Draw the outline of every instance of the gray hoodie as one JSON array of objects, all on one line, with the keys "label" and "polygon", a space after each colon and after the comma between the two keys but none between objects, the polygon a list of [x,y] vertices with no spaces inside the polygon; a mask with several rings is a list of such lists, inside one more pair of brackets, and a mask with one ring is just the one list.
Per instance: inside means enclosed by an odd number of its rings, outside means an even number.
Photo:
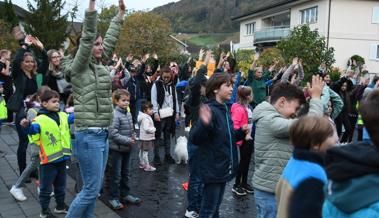
[{"label": "gray hoodie", "polygon": [[[275,193],[276,185],[281,175],[283,170],[292,154],[292,147],[289,138],[289,131],[290,127],[297,119],[289,119],[278,113],[274,106],[269,103],[264,101],[255,108],[253,112],[253,120],[256,124],[255,141],[255,153],[254,151],[255,159],[255,169],[253,177],[253,185],[256,189],[272,193]],[[319,116],[323,116],[323,105],[321,100],[317,99],[311,99],[308,115]]]}]

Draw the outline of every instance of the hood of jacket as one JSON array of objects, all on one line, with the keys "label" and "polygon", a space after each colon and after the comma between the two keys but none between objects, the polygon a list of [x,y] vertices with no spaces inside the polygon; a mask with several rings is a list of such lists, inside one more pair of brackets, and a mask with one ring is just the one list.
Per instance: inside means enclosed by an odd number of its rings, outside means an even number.
[{"label": "hood of jacket", "polygon": [[379,195],[374,193],[379,193],[379,148],[367,142],[361,142],[361,143],[342,146],[330,149],[327,153],[326,160],[326,169],[328,177],[330,181],[327,187],[327,199],[340,210],[346,213],[352,213],[369,206],[379,201]]},{"label": "hood of jacket", "polygon": [[141,123],[143,119],[149,118],[150,116],[140,111],[138,115],[137,121],[139,122],[137,123]]}]

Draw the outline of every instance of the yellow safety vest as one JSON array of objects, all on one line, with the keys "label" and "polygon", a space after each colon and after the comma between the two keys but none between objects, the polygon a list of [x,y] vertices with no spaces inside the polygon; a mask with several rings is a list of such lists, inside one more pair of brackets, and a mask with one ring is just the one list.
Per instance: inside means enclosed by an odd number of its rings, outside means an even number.
[{"label": "yellow safety vest", "polygon": [[[358,111],[358,116],[357,125],[364,125],[364,123],[361,115]],[[358,102],[356,106],[357,109],[359,109],[360,103]]]},{"label": "yellow safety vest", "polygon": [[37,116],[33,122],[39,124],[40,128],[40,134],[31,135],[32,142],[40,146],[40,158],[41,164],[46,164],[56,160],[66,155],[71,155],[71,141],[70,131],[68,123],[68,115],[63,112],[58,112],[60,122],[60,126],[52,119],[44,114]]},{"label": "yellow safety vest", "polygon": [[6,103],[4,97],[0,102],[0,120],[8,119],[6,118],[8,117]]}]

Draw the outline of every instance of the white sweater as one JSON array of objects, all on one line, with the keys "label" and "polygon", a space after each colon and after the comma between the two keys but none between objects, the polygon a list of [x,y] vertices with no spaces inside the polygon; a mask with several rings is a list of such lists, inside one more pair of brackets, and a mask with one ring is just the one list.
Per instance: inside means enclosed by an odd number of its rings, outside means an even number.
[{"label": "white sweater", "polygon": [[154,126],[153,120],[152,120],[151,116],[141,112],[139,112],[138,117],[138,121],[140,128],[140,137],[139,135],[140,140],[148,141],[155,140],[155,133],[156,129]]}]

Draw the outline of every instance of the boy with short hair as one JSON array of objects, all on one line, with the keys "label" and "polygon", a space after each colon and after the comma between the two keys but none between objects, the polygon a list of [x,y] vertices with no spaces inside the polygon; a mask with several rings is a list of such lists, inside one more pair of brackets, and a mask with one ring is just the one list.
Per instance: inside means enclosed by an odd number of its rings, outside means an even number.
[{"label": "boy with short hair", "polygon": [[[288,83],[278,83],[273,90],[270,99],[270,103],[265,101],[258,105],[253,112],[253,120],[256,124],[254,156],[255,154],[255,169],[253,178],[254,194],[257,207],[257,217],[273,218],[276,217],[276,210],[275,189],[283,170],[292,154],[292,146],[290,145],[289,134],[290,126],[296,121],[295,117],[298,109],[305,101],[304,92],[298,87]],[[323,114],[323,105],[320,98],[323,87],[323,81],[317,76],[313,76],[312,81],[312,88],[308,82],[308,91],[311,97],[309,110],[308,114],[321,117]]]},{"label": "boy with short hair", "polygon": [[326,191],[326,198],[323,207],[323,217],[344,218],[362,217],[369,218],[379,217],[379,133],[379,115],[376,110],[379,108],[379,90],[377,89],[367,96],[360,104],[359,112],[361,113],[363,121],[372,142],[368,141],[359,142],[333,148],[327,152],[326,161],[326,170],[329,181]]},{"label": "boy with short hair", "polygon": [[[48,90],[42,94],[40,98],[42,107],[39,111],[37,116],[28,128],[28,132],[31,141],[40,146],[40,188],[39,199],[42,210],[40,216],[42,218],[53,218],[57,217],[50,212],[49,205],[52,191],[54,186],[54,192],[57,205],[53,212],[58,213],[67,213],[68,207],[65,203],[66,173],[66,161],[70,158],[71,152],[71,141],[69,125],[73,123],[74,118],[73,114],[68,115],[65,113],[59,111],[60,102],[58,93],[52,90]],[[29,121],[25,119],[21,121],[21,126],[27,126]]]}]

